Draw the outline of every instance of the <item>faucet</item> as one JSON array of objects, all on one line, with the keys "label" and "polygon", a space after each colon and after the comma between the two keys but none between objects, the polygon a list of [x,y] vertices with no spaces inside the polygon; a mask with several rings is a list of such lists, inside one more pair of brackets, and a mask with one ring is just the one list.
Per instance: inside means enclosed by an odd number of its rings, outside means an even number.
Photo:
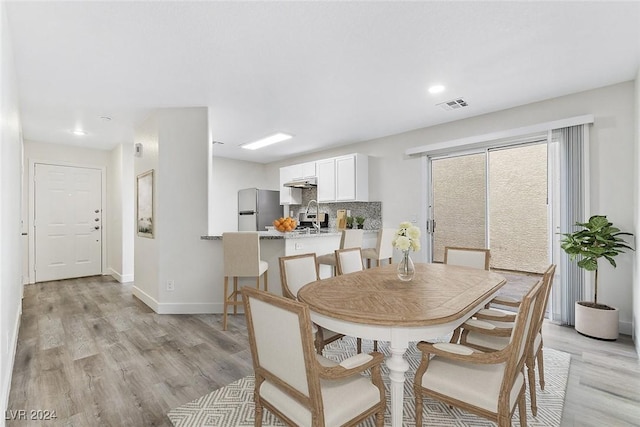
[{"label": "faucet", "polygon": [[316,215],[315,220],[313,224],[314,229],[319,232],[320,231],[319,216],[319,205],[317,201],[318,200],[312,199],[312,201],[311,199],[307,205],[306,210],[305,216],[309,213],[309,208],[312,202],[315,202],[316,206]]}]

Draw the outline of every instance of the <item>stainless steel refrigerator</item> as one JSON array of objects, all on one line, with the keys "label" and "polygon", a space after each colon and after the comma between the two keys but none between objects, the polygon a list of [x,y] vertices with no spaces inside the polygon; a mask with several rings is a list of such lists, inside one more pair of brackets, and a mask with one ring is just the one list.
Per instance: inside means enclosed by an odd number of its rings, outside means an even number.
[{"label": "stainless steel refrigerator", "polygon": [[279,191],[267,190],[252,188],[247,189],[243,189],[238,192],[238,231],[266,231],[266,226],[270,226],[274,220],[283,216],[283,208],[280,204]]}]

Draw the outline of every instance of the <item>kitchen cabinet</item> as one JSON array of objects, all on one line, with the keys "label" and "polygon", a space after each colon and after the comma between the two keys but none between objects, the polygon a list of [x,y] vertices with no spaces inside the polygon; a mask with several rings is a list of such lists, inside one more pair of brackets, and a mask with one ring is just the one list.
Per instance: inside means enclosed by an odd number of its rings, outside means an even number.
[{"label": "kitchen cabinet", "polygon": [[284,187],[284,183],[288,182],[296,178],[300,177],[295,175],[301,173],[301,165],[292,165],[290,166],[280,168],[280,205],[298,204],[302,204],[302,190],[299,188]]},{"label": "kitchen cabinet", "polygon": [[316,162],[318,185],[317,194],[319,202],[367,201],[368,201],[368,157],[361,154],[352,154],[334,158],[322,160]]},{"label": "kitchen cabinet", "polygon": [[306,178],[315,177],[317,176],[316,171],[316,162],[314,161],[312,162],[307,162],[300,165],[301,167],[301,171],[302,175],[301,178]]},{"label": "kitchen cabinet", "polygon": [[317,198],[318,202],[330,202],[336,200],[336,185],[335,162],[334,158],[322,160],[316,162],[317,182]]}]

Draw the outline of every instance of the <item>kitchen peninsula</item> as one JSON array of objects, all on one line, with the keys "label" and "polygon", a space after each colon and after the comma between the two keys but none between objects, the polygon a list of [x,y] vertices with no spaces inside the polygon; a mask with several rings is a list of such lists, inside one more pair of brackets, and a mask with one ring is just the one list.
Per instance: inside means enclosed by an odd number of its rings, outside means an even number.
[{"label": "kitchen peninsula", "polygon": [[[268,278],[270,292],[281,296],[281,287],[279,267],[279,257],[313,252],[319,255],[330,253],[339,248],[341,235],[341,231],[336,229],[324,229],[319,232],[296,231],[283,233],[275,231],[259,231],[260,241],[261,259],[269,263]],[[363,243],[362,248],[375,247],[378,230],[364,230]],[[220,253],[222,253],[222,235],[207,235],[200,238],[204,240],[211,240],[213,244],[220,246]],[[331,267],[320,265],[320,277],[325,278],[331,275]],[[255,283],[254,279],[245,279],[246,283],[241,279],[243,285]]]}]

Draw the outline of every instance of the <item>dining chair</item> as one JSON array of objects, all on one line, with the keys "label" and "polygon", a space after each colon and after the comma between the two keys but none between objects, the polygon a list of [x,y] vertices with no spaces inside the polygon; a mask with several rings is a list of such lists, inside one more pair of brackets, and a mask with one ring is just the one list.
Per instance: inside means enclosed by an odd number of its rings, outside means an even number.
[{"label": "dining chair", "polygon": [[[242,305],[242,301],[239,300],[238,281],[238,277],[256,277],[256,288],[260,289],[260,278],[264,276],[264,290],[268,291],[268,276],[266,273],[268,269],[268,263],[260,259],[260,251],[259,236],[258,232],[227,232],[222,234],[223,244],[224,281],[223,322],[223,330],[227,331],[227,313],[229,305],[233,307],[233,315],[237,314],[237,306]],[[233,290],[229,293],[229,278],[233,277]]]},{"label": "dining chair", "polygon": [[494,421],[501,427],[511,426],[511,420],[517,406],[519,411],[520,425],[526,426],[524,365],[529,342],[529,336],[534,326],[537,311],[542,309],[542,281],[539,281],[528,293],[523,300],[515,323],[508,338],[508,344],[500,351],[485,353],[462,344],[421,342],[417,345],[422,354],[421,361],[414,380],[414,387],[416,403],[416,426],[422,426],[423,395],[433,398]]},{"label": "dining chair", "polygon": [[463,266],[489,270],[490,258],[490,250],[481,248],[451,247],[446,246],[444,252],[444,264]]},{"label": "dining chair", "polygon": [[375,248],[366,248],[362,250],[362,255],[367,261],[367,268],[371,268],[371,261],[376,260],[376,266],[380,266],[380,262],[387,259],[389,263],[392,263],[393,249],[392,241],[397,229],[391,228],[383,228],[378,231],[377,241]]},{"label": "dining chair", "polygon": [[[339,249],[357,248],[361,248],[363,240],[363,229],[349,229],[342,232]],[[316,261],[320,265],[331,265],[334,277],[337,273],[335,253],[331,253],[318,256]]]},{"label": "dining chair", "polygon": [[[243,288],[242,292],[255,377],[254,401],[255,405],[255,426],[261,426],[265,408],[287,425],[304,426],[355,426],[374,414],[376,427],[383,427],[386,401],[380,366],[384,359],[382,353],[358,354],[338,363],[317,354],[314,349],[309,308],[305,304],[296,301],[251,288]],[[370,369],[371,376],[367,377],[361,374]]]},{"label": "dining chair", "polygon": [[[362,259],[362,253],[360,248],[349,248],[347,249],[340,249],[335,251],[335,256],[337,263],[337,274],[342,275],[364,270]],[[362,339],[357,337],[357,353],[361,353],[362,349]],[[373,340],[373,346],[375,352],[378,349],[377,340]]]},{"label": "dining chair", "polygon": [[[488,352],[501,350],[509,343],[506,335],[511,332],[518,314],[500,309],[491,308],[481,310],[475,315],[476,319],[469,320],[461,326],[460,343],[473,348]],[[536,363],[541,390],[544,390],[545,383],[544,376],[543,347],[542,327],[557,265],[551,264],[544,273],[542,280],[542,308],[534,320],[533,331],[530,337],[529,350],[527,351],[525,363],[527,367],[531,410],[533,415],[537,416],[537,400],[535,380]],[[519,310],[522,303],[520,300],[517,305]]]},{"label": "dining chair", "polygon": [[363,270],[362,252],[360,248],[350,248],[346,249],[339,249],[335,251],[336,267],[337,273],[338,275],[347,274]]},{"label": "dining chair", "polygon": [[[315,253],[279,257],[281,283],[283,296],[297,301],[297,295],[300,289],[307,284],[319,280],[318,269]],[[329,330],[314,324],[313,327],[315,334],[315,344],[316,350],[320,355],[325,346],[334,341],[341,339],[344,335]]]}]

